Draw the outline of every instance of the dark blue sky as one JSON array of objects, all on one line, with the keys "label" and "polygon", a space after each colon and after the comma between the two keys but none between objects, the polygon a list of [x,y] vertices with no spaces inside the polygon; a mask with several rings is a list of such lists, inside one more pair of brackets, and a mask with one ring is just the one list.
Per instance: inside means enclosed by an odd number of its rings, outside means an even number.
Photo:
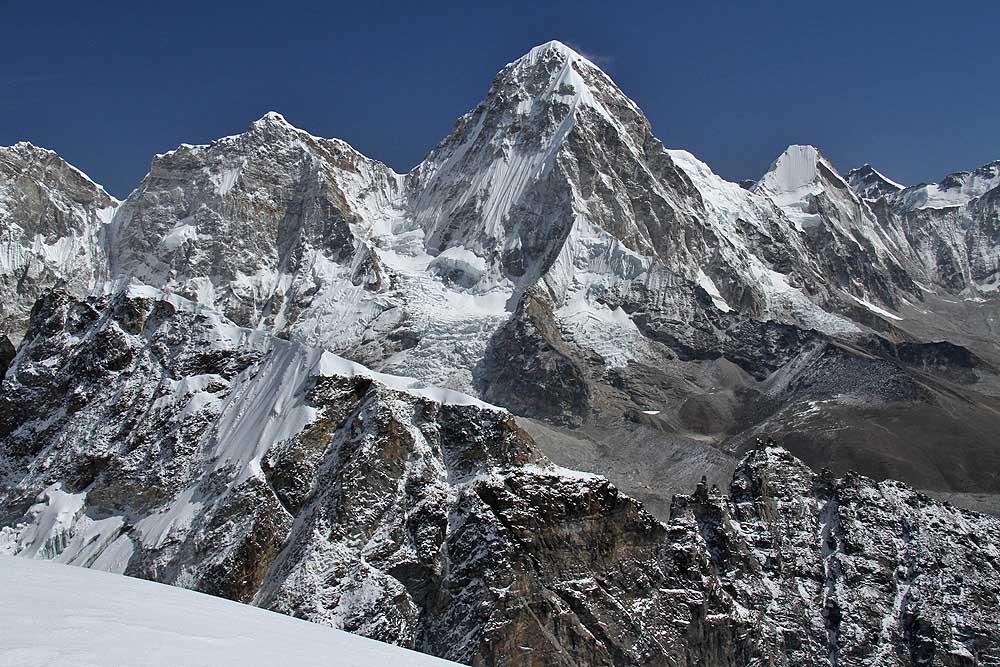
[{"label": "dark blue sky", "polygon": [[894,179],[912,184],[1000,158],[997,28],[1000,24],[1000,2],[718,2],[540,2],[392,3],[172,1],[141,9],[138,2],[0,2],[0,146],[24,139],[55,150],[122,198],[146,173],[151,156],[184,142],[201,143],[239,132],[269,109],[282,112],[292,123],[317,135],[338,137],[402,172],[412,168],[486,92],[496,71],[540,42],[558,38],[591,57],[644,109],[666,146],[691,150],[727,179],[757,178],[788,143],[814,143],[844,171],[867,160]]}]

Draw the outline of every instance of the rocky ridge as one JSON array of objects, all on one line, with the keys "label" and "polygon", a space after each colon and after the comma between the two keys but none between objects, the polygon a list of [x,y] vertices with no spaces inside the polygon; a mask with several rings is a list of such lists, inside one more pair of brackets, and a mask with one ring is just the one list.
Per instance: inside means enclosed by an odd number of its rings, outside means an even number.
[{"label": "rocky ridge", "polygon": [[130,574],[239,600],[470,664],[744,665],[998,664],[1000,651],[994,613],[1000,578],[1000,520],[944,505],[895,482],[813,472],[781,447],[758,443],[736,467],[727,497],[703,482],[692,495],[675,498],[667,523],[661,523],[603,478],[562,469],[550,463],[508,413],[466,396],[379,373],[319,350],[235,325],[217,312],[147,286],[119,284],[105,294],[80,299],[61,289],[41,299],[0,392],[0,551]]},{"label": "rocky ridge", "polygon": [[46,290],[59,282],[79,293],[109,278],[106,233],[119,202],[86,176],[51,151],[21,142],[10,147],[0,148],[0,306],[0,337],[9,337],[15,342],[19,340],[36,299]]},{"label": "rocky ridge", "polygon": [[1000,162],[994,162],[970,172],[951,174],[937,183],[917,185],[885,195],[874,203],[873,207],[882,225],[890,225],[902,230],[919,260],[924,284],[944,286],[950,293],[973,299],[994,297],[1000,285],[1000,212]]},{"label": "rocky ridge", "polygon": [[864,199],[873,201],[885,195],[898,192],[906,187],[888,178],[869,164],[849,170],[844,176],[844,179],[856,195]]}]

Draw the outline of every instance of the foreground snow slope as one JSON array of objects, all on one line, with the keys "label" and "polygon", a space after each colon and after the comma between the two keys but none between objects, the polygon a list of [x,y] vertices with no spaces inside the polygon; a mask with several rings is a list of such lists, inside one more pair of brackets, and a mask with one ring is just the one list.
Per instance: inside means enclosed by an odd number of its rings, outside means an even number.
[{"label": "foreground snow slope", "polygon": [[1,666],[68,665],[82,667],[90,665],[214,665],[311,665],[372,667],[382,665],[446,666],[454,663],[272,612],[191,591],[124,576],[29,559],[0,557],[0,587],[5,601],[0,607],[0,627],[4,628],[0,652]]}]

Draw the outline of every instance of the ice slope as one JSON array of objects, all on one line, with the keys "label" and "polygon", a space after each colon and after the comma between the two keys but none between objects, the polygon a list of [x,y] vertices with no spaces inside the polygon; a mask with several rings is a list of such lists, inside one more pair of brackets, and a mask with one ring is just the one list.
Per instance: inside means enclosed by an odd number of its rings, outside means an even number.
[{"label": "ice slope", "polygon": [[4,593],[0,610],[0,667],[133,665],[137,667],[214,666],[248,667],[270,665],[347,667],[410,666],[444,667],[455,663],[225,599],[126,576],[24,558],[0,557],[0,590]]}]

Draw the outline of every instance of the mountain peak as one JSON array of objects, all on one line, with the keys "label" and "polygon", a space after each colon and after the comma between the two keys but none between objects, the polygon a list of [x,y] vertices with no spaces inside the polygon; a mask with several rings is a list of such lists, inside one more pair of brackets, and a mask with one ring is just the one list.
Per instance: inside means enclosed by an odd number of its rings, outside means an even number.
[{"label": "mountain peak", "polygon": [[833,196],[845,206],[852,206],[859,201],[848,184],[832,164],[815,146],[792,144],[771,165],[768,171],[756,185],[754,191],[768,196],[788,215],[799,228],[811,227],[821,223],[821,217],[814,212],[813,199],[822,193]]},{"label": "mountain peak", "polygon": [[533,48],[526,54],[514,62],[519,62],[527,60],[534,61],[548,53],[554,53],[573,60],[582,60],[587,62],[593,64],[578,52],[564,43],[557,40],[551,40]]},{"label": "mountain peak", "polygon": [[55,157],[61,160],[63,159],[54,150],[33,144],[31,142],[21,140],[9,146],[0,146],[0,151],[12,154],[37,156],[39,159]]},{"label": "mountain peak", "polygon": [[549,177],[572,138],[595,148],[586,159],[591,160],[609,144],[621,144],[633,157],[642,155],[650,124],[638,108],[601,69],[564,43],[553,40],[532,48],[528,53],[503,67],[495,77],[484,100],[458,121],[450,134],[411,174],[409,187],[420,192],[414,202],[416,219],[423,222],[428,246],[439,251],[461,239],[461,245],[482,257],[505,254],[516,267],[516,275],[537,278],[526,266],[542,267],[544,235],[539,233],[529,242],[538,246],[526,252],[522,241],[508,236],[513,225],[508,216],[535,184]]},{"label": "mountain peak", "polygon": [[283,115],[275,111],[268,111],[259,119],[253,122],[252,126],[275,125],[285,126],[290,128],[297,129],[292,124],[287,121]]},{"label": "mountain peak", "polygon": [[811,145],[802,145],[794,144],[787,147],[771,165],[759,183],[775,194],[792,193],[813,185],[816,181],[818,176],[818,166],[824,159],[818,149]]},{"label": "mountain peak", "polygon": [[222,137],[205,144],[180,143],[177,148],[153,156],[155,160],[180,153],[199,152],[220,146],[233,148],[241,145],[248,140],[256,144],[265,144],[277,140],[283,144],[297,136],[320,139],[288,122],[283,115],[275,111],[269,111],[258,119],[252,122],[247,129],[239,133]]},{"label": "mountain peak", "polygon": [[584,89],[596,87],[616,87],[608,75],[589,59],[565,44],[556,40],[552,40],[534,47],[526,54],[504,67],[498,75],[496,82],[512,83],[526,89],[534,96],[545,91],[561,95],[571,88],[576,89],[578,98]]},{"label": "mountain peak", "polygon": [[643,117],[640,109],[619,88],[608,74],[586,57],[562,42],[553,40],[532,48],[527,54],[505,66],[498,74],[484,103],[488,106],[502,106],[519,115],[530,115],[536,111],[543,111],[551,105],[575,111],[580,108],[588,108],[596,111],[614,124],[620,125],[620,116]]},{"label": "mountain peak", "polygon": [[[19,169],[36,173],[38,178],[45,179],[51,165],[56,165],[56,171],[74,174],[82,183],[86,189],[97,191],[101,197],[112,203],[107,205],[117,205],[118,200],[108,194],[103,187],[80,169],[66,160],[54,150],[36,145],[28,141],[19,141],[10,146],[0,146],[0,153],[8,156],[8,169]],[[4,174],[4,170],[0,164],[0,180]],[[21,165],[16,168],[12,165]]]},{"label": "mountain peak", "polygon": [[252,123],[249,127],[246,133],[259,132],[286,134],[286,133],[306,135],[310,137],[315,136],[306,131],[290,123],[282,114],[275,111],[269,111],[260,118]]},{"label": "mountain peak", "polygon": [[866,162],[860,167],[852,169],[846,173],[845,178],[852,190],[860,197],[874,201],[883,195],[903,190],[904,186],[890,179]]}]

